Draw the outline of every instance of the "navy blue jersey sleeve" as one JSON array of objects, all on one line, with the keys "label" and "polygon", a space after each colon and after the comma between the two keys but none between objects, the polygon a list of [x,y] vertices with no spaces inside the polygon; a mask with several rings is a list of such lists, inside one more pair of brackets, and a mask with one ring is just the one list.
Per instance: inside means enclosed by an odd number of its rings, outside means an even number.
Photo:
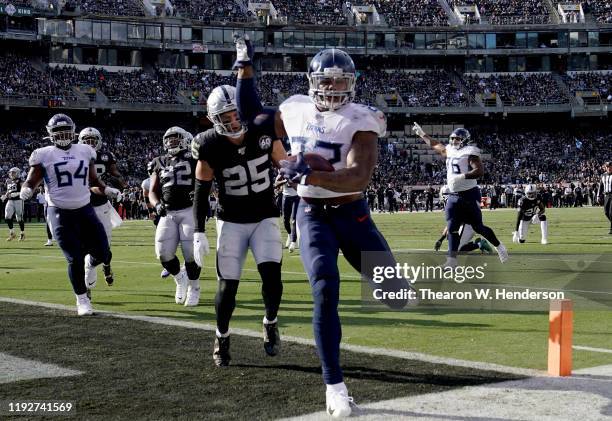
[{"label": "navy blue jersey sleeve", "polygon": [[255,78],[251,78],[249,79],[238,79],[236,87],[237,94],[236,95],[237,108],[241,121],[250,125],[256,117],[264,110],[260,100],[256,87]]},{"label": "navy blue jersey sleeve", "polygon": [[274,140],[278,138],[276,134],[275,125],[275,120],[276,108],[265,107],[267,108],[262,108],[261,112],[253,119],[252,125],[259,133],[267,135]]}]

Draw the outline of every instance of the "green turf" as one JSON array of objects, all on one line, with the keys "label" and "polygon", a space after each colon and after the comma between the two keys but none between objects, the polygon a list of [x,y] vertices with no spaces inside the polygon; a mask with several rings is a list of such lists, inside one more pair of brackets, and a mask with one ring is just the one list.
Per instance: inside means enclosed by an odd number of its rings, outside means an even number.
[{"label": "green turf", "polygon": [[[75,402],[75,418],[87,420],[136,419],[160,420],[175,419],[238,420],[268,420],[324,410],[324,388],[314,347],[289,343],[283,343],[281,354],[273,358],[265,356],[261,339],[235,335],[231,337],[232,366],[216,369],[211,358],[214,332],[101,316],[79,319],[70,312],[38,308],[35,312],[28,306],[0,303],[3,336],[12,340],[0,342],[0,352],[85,372],[80,375],[61,378],[25,380],[0,386],[0,401],[54,400]],[[352,394],[360,403],[364,403],[420,394],[444,391],[459,387],[516,379],[521,377],[497,372],[348,352],[342,354],[346,382]]]},{"label": "green turf", "polygon": [[[343,341],[347,343],[421,352],[442,356],[531,368],[545,369],[548,331],[548,316],[546,312],[511,312],[451,311],[421,309],[411,312],[375,312],[362,310],[358,274],[339,258],[343,278],[341,292],[341,315],[343,323]],[[214,321],[213,301],[216,284],[214,257],[208,257],[202,277],[202,298],[200,307],[187,309],[173,303],[174,287],[172,280],[159,279],[160,267],[154,256],[153,241],[154,229],[150,221],[129,222],[114,232],[113,243],[115,286],[107,288],[102,280],[94,292],[94,306],[98,309],[169,317],[209,323]],[[74,300],[66,275],[65,261],[57,247],[44,248],[44,225],[28,224],[26,242],[0,243],[0,296],[74,305]],[[511,239],[516,213],[508,210],[484,212],[485,223],[492,227],[508,247],[511,255],[515,252],[527,253],[612,254],[612,236],[607,234],[608,224],[601,208],[549,209],[549,245],[539,245],[539,233],[532,227],[527,244],[513,245]],[[312,304],[309,289],[298,253],[291,255],[285,252],[283,266],[285,287],[280,316],[281,333],[310,338],[312,334],[310,322]],[[393,249],[428,249],[439,236],[444,223],[442,213],[420,214],[375,215],[374,219]],[[259,278],[250,255],[244,270],[232,326],[259,330],[263,313]],[[612,313],[608,311],[581,311],[575,312],[574,343],[579,345],[612,349]],[[574,365],[578,368],[612,363],[612,354],[574,351]],[[517,275],[526,281],[534,277],[535,269],[527,268]],[[209,237],[214,245],[214,223],[209,223]]]}]

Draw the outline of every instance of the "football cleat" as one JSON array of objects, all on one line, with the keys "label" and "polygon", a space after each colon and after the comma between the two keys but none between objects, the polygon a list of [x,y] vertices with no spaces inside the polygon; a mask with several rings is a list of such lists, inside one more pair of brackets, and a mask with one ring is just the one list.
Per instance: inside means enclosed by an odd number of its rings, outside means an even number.
[{"label": "football cleat", "polygon": [[93,314],[93,310],[90,299],[85,295],[81,295],[83,296],[77,296],[77,314],[80,316],[88,315],[92,315]]},{"label": "football cleat", "polygon": [[165,268],[161,271],[160,276],[162,278],[166,278],[170,275],[169,270],[168,272]]},{"label": "football cleat", "polygon": [[199,304],[200,294],[200,286],[196,287],[192,286],[190,281],[187,292],[187,297],[184,304],[187,307],[196,306]]},{"label": "football cleat", "polygon": [[92,258],[90,254],[85,257],[85,285],[88,289],[92,289],[96,286],[97,280],[97,272],[96,268],[92,263]]},{"label": "football cleat", "polygon": [[275,356],[279,353],[281,345],[280,335],[278,328],[278,322],[274,323],[263,323],[264,347],[265,352],[269,356]]},{"label": "football cleat", "polygon": [[507,250],[505,246],[501,243],[500,243],[498,247],[496,249],[501,263],[504,263],[508,261],[509,257],[508,251]]},{"label": "football cleat", "polygon": [[16,234],[14,232],[10,232],[9,237],[5,240],[7,241],[11,241],[15,239],[16,238]]},{"label": "football cleat", "polygon": [[230,345],[230,337],[221,337],[215,336],[214,350],[213,355],[213,359],[216,366],[220,367],[224,367],[229,365],[231,358],[229,351]]},{"label": "football cleat", "polygon": [[291,242],[288,248],[289,252],[292,253],[293,253],[296,248],[296,244],[295,242]]},{"label": "football cleat", "polygon": [[103,265],[103,270],[105,278],[105,281],[108,286],[112,286],[114,282],[114,279],[112,270],[110,265]]},{"label": "football cleat", "polygon": [[541,240],[541,244],[544,245],[548,244],[548,243],[547,239],[543,238]]},{"label": "football cleat", "polygon": [[174,278],[176,284],[175,299],[176,304],[184,304],[187,296],[187,292],[189,281],[186,271],[181,270]]},{"label": "football cleat", "polygon": [[23,232],[21,232],[19,238],[18,242],[19,240],[20,242],[25,240],[25,233]]},{"label": "football cleat", "polygon": [[44,245],[45,246],[50,247],[48,246],[53,246],[53,241],[49,239]]},{"label": "football cleat", "polygon": [[353,404],[353,398],[348,396],[347,390],[341,391],[326,390],[326,409],[328,414],[333,418],[346,418],[350,416],[352,411],[351,405]]},{"label": "football cleat", "polygon": [[442,266],[444,268],[455,268],[458,264],[457,258],[448,256],[446,260]]}]

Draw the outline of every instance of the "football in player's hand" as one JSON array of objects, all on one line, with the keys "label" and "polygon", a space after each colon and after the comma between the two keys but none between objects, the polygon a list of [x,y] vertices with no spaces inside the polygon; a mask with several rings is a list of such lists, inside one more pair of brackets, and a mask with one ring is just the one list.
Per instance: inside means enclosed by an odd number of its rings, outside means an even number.
[{"label": "football in player's hand", "polygon": [[[334,171],[333,165],[326,159],[320,155],[315,153],[304,153],[304,158],[305,162],[309,165],[312,170],[319,171],[324,171],[329,172]],[[288,161],[295,162],[297,158],[297,155],[292,155],[287,158]]]}]

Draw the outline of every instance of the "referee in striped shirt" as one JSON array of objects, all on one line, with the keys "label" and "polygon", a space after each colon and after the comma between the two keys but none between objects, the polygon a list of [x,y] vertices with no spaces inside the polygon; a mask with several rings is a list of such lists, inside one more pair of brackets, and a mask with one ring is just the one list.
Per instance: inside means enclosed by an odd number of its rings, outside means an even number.
[{"label": "referee in striped shirt", "polygon": [[606,171],[606,173],[602,175],[601,180],[599,187],[599,197],[604,199],[604,210],[606,216],[610,222],[610,229],[609,234],[612,234],[612,161],[609,161],[604,164],[604,168]]}]

